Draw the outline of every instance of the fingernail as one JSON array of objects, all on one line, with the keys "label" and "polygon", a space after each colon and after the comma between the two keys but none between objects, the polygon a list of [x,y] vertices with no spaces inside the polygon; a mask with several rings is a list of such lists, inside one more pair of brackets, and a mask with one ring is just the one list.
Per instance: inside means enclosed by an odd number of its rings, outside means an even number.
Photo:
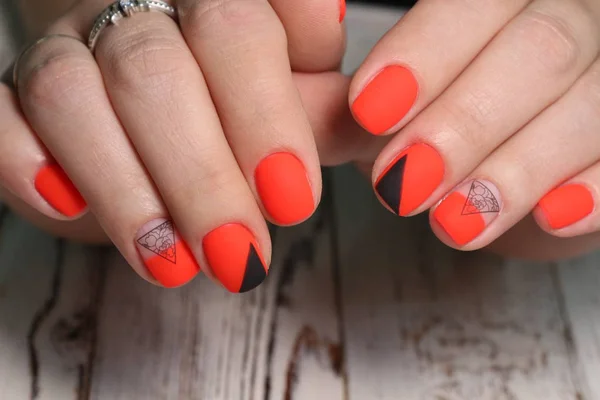
[{"label": "fingernail", "polygon": [[238,224],[226,224],[208,233],[203,240],[204,253],[212,272],[228,291],[235,293],[242,293],[252,290],[262,283],[267,275],[268,271],[256,240],[252,233],[245,226]]},{"label": "fingernail", "polygon": [[375,135],[383,134],[400,122],[413,106],[418,94],[418,84],[412,72],[403,66],[393,65],[382,69],[367,85],[353,103],[352,110],[357,121],[368,131]]},{"label": "fingernail", "polygon": [[61,167],[56,162],[45,166],[40,169],[37,174],[34,181],[34,185],[39,194],[56,210],[67,217],[74,217],[82,213],[87,206],[86,202]]},{"label": "fingernail", "polygon": [[339,0],[340,13],[339,20],[340,24],[344,19],[346,14],[346,1],[344,0]]},{"label": "fingernail", "polygon": [[151,274],[159,283],[168,288],[174,288],[185,284],[192,280],[199,272],[200,268],[187,244],[182,239],[171,221],[163,218],[152,221],[146,224],[139,230],[135,240],[137,248],[147,268]]},{"label": "fingernail", "polygon": [[480,180],[476,180],[462,186],[443,200],[434,211],[433,216],[437,222],[457,245],[463,246],[470,242],[482,233],[487,226],[497,217],[501,209],[502,205],[500,194],[497,188],[491,182]]},{"label": "fingernail", "polygon": [[560,229],[566,227],[575,223],[592,213],[595,207],[594,197],[590,191],[586,186],[579,184],[571,184],[559,187],[546,194],[540,201],[538,205],[548,223],[552,229]]},{"label": "fingernail", "polygon": [[378,178],[375,184],[375,189],[382,201],[396,213],[401,216],[407,216],[429,198],[442,181],[445,169],[443,160],[436,150],[426,144],[416,144],[402,151]]},{"label": "fingernail", "polygon": [[281,152],[270,155],[261,161],[255,172],[255,178],[257,190],[265,209],[276,223],[282,225],[290,225],[299,223],[308,218],[314,211],[314,201],[311,187],[305,167],[299,159],[290,153]]}]

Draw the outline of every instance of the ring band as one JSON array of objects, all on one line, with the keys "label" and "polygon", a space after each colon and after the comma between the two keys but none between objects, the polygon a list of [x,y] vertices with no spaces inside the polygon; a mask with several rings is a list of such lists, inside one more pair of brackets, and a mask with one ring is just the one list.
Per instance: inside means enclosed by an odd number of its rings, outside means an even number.
[{"label": "ring band", "polygon": [[131,17],[134,13],[154,11],[162,12],[174,19],[176,18],[176,8],[165,2],[158,0],[119,0],[107,7],[98,17],[95,21],[88,40],[88,46],[90,51],[94,52],[95,46],[98,38],[100,34],[108,25],[112,24],[116,25],[121,19]]},{"label": "ring band", "polygon": [[12,78],[14,90],[18,93],[18,71],[20,62],[23,58],[27,54],[41,44],[51,39],[61,38],[65,38],[75,40],[80,43],[83,42],[77,37],[64,34],[50,34],[39,39],[27,47],[19,54],[14,63],[12,71]]}]

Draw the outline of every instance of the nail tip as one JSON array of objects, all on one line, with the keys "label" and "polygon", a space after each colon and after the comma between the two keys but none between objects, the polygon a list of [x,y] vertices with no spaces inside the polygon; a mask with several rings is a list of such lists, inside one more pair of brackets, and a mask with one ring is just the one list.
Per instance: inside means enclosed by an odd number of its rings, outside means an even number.
[{"label": "nail tip", "polygon": [[260,285],[267,278],[267,272],[263,262],[254,245],[251,244],[246,266],[245,273],[238,293],[244,293],[254,289]]},{"label": "nail tip", "polygon": [[74,218],[83,214],[87,207],[87,203],[67,175],[58,164],[52,163],[44,166],[38,171],[34,179],[34,187],[41,197],[53,208],[58,212],[68,218]]},{"label": "nail tip", "polygon": [[574,183],[556,188],[549,192],[539,201],[537,206],[549,226],[553,230],[559,230],[570,226],[582,220],[592,213],[595,208],[595,200],[593,194],[585,185]]},{"label": "nail tip", "polygon": [[389,65],[377,73],[363,89],[355,100],[351,107],[358,122],[370,133],[380,135],[390,130],[404,119],[416,101],[419,89],[417,80],[409,69],[401,65]]},{"label": "nail tip", "polygon": [[340,10],[339,23],[341,23],[344,21],[346,14],[346,1],[344,0],[340,0]]},{"label": "nail tip", "polygon": [[315,201],[309,177],[302,161],[294,154],[287,152],[279,152],[270,155],[261,160],[255,171],[255,179],[257,191],[265,210],[272,220],[280,225],[290,225],[299,223],[311,216],[315,208]]},{"label": "nail tip", "polygon": [[186,285],[198,275],[201,269],[192,252],[185,241],[180,237],[172,221],[164,218],[158,218],[147,223],[139,230],[134,241],[139,254],[146,268],[152,277],[165,288],[173,289]]},{"label": "nail tip", "polygon": [[[440,203],[433,213],[433,218],[444,232],[458,247],[462,247],[471,242],[481,234],[486,226],[485,222],[480,214],[474,214],[466,215],[463,213],[464,203],[468,198],[462,194],[457,192],[453,192]],[[458,218],[461,218],[460,222]]]},{"label": "nail tip", "polygon": [[375,190],[381,199],[396,215],[400,215],[400,212],[402,200],[402,196],[403,176],[405,169],[407,157],[403,156],[394,162],[379,178],[375,185]]}]

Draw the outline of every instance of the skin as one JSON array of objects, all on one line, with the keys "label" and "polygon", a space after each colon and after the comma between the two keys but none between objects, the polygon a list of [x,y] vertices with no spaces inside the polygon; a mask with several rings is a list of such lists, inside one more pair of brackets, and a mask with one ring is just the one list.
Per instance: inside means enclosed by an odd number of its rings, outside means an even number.
[{"label": "skin", "polygon": [[[600,219],[597,205],[600,198],[600,153],[598,101],[600,78],[600,3],[592,0],[522,0],[491,2],[450,2],[442,0],[421,0],[375,47],[355,75],[350,88],[349,101],[351,105],[379,71],[389,65],[401,65],[411,70],[419,86],[418,97],[409,112],[384,132],[391,140],[376,159],[372,172],[373,184],[398,153],[414,143],[425,143],[438,150],[445,164],[445,173],[440,185],[411,215],[431,209],[433,230],[444,243],[461,250],[474,250],[487,247],[503,254],[537,259],[566,257],[596,249]],[[436,211],[446,196],[474,180],[490,181],[502,210],[486,215],[488,226],[467,244],[457,244],[435,219]],[[583,185],[594,200],[593,210],[585,217],[567,226],[554,230],[537,203],[555,188],[574,183]],[[566,211],[572,205],[567,202],[561,205]]]},{"label": "skin", "polygon": [[[270,241],[263,217],[269,218],[251,181],[255,164],[277,149],[291,149],[306,165],[316,205],[320,196],[319,166],[354,162],[375,181],[398,151],[419,140],[434,144],[445,155],[446,171],[443,183],[415,213],[433,209],[456,185],[473,177],[490,176],[502,191],[504,207],[498,218],[483,234],[465,246],[458,246],[432,221],[434,232],[448,245],[465,250],[487,249],[503,255],[534,259],[559,259],[597,249],[600,215],[592,213],[586,220],[560,230],[551,230],[534,206],[544,194],[566,181],[580,181],[600,194],[600,148],[593,146],[600,122],[586,87],[599,87],[597,68],[599,7],[597,2],[551,0],[498,2],[494,5],[423,0],[380,41],[352,79],[335,72],[343,54],[343,28],[336,19],[338,1],[313,1],[303,8],[285,1],[252,8],[223,8],[219,27],[191,2],[179,3],[183,35],[166,16],[155,13],[103,32],[94,61],[83,45],[71,40],[52,40],[28,54],[20,68],[19,103],[9,87],[0,86],[0,122],[0,159],[6,160],[0,168],[5,201],[19,213],[54,234],[91,243],[113,242],[140,275],[151,281],[135,250],[132,239],[140,226],[154,217],[172,216],[198,259],[204,260],[199,238],[223,223],[240,220],[254,232],[267,260],[270,256]],[[420,95],[409,113],[382,137],[369,136],[355,121],[348,109],[375,72],[393,62],[410,66],[419,80]],[[74,220],[66,220],[33,192],[31,181],[36,170],[52,153],[88,202],[91,213]],[[105,3],[91,0],[78,3],[43,32],[85,36],[89,23]],[[82,103],[95,111],[95,120],[68,111]],[[247,54],[230,44],[242,41],[253,50]],[[512,168],[515,157],[532,160],[528,165]],[[456,21],[471,21],[470,31],[457,29]],[[100,148],[93,161],[81,149]],[[566,154],[562,162],[547,168],[548,160]],[[577,124],[572,124],[573,109],[583,109]],[[198,125],[206,127],[201,140],[196,138]],[[498,66],[523,66],[508,73]],[[526,151],[544,143],[543,151]],[[578,136],[565,146],[565,137]],[[52,79],[69,72],[68,79]],[[305,29],[305,21],[312,21],[310,30]],[[165,155],[165,140],[171,152]],[[523,84],[532,84],[524,93]]]}]

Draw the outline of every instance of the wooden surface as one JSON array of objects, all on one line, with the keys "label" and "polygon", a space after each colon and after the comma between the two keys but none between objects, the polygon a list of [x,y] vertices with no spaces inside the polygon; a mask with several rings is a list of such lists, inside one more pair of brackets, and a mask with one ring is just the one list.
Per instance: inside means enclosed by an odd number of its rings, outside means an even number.
[{"label": "wooden surface", "polygon": [[[112,248],[92,248],[64,242],[37,230],[4,209],[0,210],[0,400],[40,399],[57,400],[82,399],[351,400],[600,400],[600,273],[597,254],[558,264],[533,264],[496,258],[479,253],[461,254],[442,246],[428,230],[426,218],[400,219],[389,214],[377,203],[367,182],[348,167],[325,173],[326,195],[318,214],[303,226],[277,231],[273,264],[266,284],[250,294],[231,296],[202,277],[180,290],[160,290],[140,280]],[[376,40],[400,15],[389,11],[350,8],[348,18],[350,36],[347,70],[353,70]]]}]

